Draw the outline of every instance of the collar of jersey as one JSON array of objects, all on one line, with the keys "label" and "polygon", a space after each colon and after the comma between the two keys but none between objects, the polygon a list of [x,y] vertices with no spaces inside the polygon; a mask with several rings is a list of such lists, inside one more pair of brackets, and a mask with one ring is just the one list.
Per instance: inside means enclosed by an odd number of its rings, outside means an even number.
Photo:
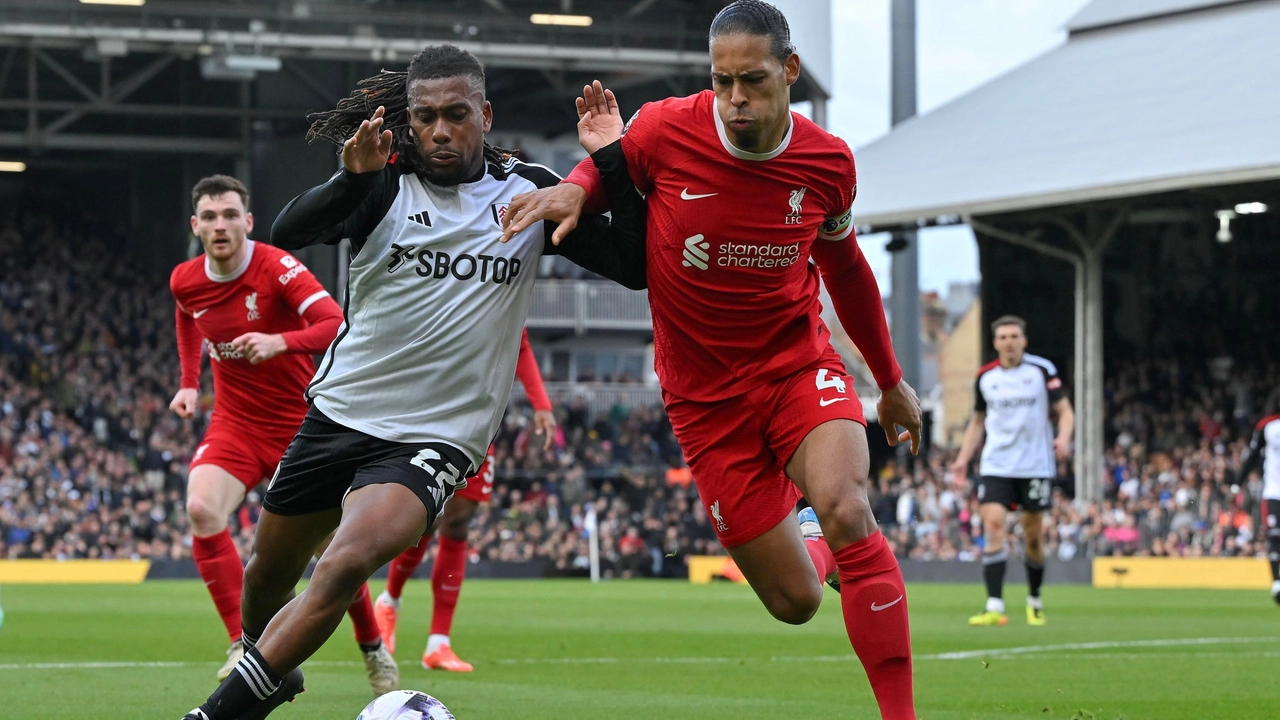
[{"label": "collar of jersey", "polygon": [[776,157],[786,150],[790,143],[795,125],[794,118],[789,118],[790,122],[788,129],[778,147],[770,151],[762,153],[749,152],[736,147],[729,140],[722,120],[712,100],[711,113],[714,119],[718,135],[723,146],[731,155],[740,159],[751,161],[766,161]]},{"label": "collar of jersey", "polygon": [[254,251],[255,242],[246,238],[246,242],[248,247],[245,257],[240,266],[230,273],[224,274],[217,273],[213,268],[211,261],[207,255],[206,255],[204,264],[206,275],[211,281],[224,283],[233,281],[241,277],[247,270],[252,260]]}]

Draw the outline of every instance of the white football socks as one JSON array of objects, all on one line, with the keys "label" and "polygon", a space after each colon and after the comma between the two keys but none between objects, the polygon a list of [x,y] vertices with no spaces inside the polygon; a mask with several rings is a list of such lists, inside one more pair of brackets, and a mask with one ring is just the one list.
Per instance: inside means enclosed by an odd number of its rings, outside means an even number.
[{"label": "white football socks", "polygon": [[988,597],[986,604],[986,612],[990,612],[1005,613],[1005,605],[1003,600],[999,598],[992,598]]},{"label": "white football socks", "polygon": [[398,611],[400,606],[400,599],[391,597],[388,592],[384,590],[378,597],[376,603],[389,605]]},{"label": "white football socks", "polygon": [[441,634],[431,634],[429,636],[426,651],[428,655],[433,653],[440,649],[441,647],[450,645],[450,636]]}]

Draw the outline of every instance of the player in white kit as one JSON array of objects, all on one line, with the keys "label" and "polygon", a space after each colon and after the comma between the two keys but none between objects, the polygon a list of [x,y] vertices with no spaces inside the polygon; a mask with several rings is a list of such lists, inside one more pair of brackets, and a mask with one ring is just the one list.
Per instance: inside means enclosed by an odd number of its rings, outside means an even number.
[{"label": "player in white kit", "polygon": [[[966,477],[969,463],[981,444],[979,500],[984,530],[983,569],[988,595],[985,611],[970,618],[970,626],[1007,625],[1002,592],[1007,560],[1005,533],[1009,511],[1021,510],[1029,591],[1026,614],[1028,624],[1039,626],[1046,623],[1040,591],[1044,575],[1044,544],[1043,513],[1052,506],[1052,482],[1056,474],[1056,460],[1069,457],[1075,417],[1054,364],[1044,358],[1026,353],[1026,321],[1012,315],[999,318],[992,324],[993,342],[999,358],[980,369],[975,385],[975,407],[959,453],[951,468],[959,480]],[[1057,417],[1056,436],[1051,417]]]},{"label": "player in white kit", "polygon": [[[492,111],[484,95],[484,71],[473,55],[452,45],[429,46],[413,58],[406,73],[381,73],[313,124],[312,136],[343,139],[343,171],[291,201],[272,227],[272,242],[286,249],[350,239],[352,251],[344,321],[307,391],[311,407],[266,491],[252,557],[246,569],[242,616],[246,654],[228,678],[189,718],[200,720],[249,720],[261,718],[302,690],[301,664],[329,638],[360,586],[376,570],[418,540],[439,516],[446,501],[484,459],[509,397],[539,257],[552,251],[637,290],[645,286],[644,205],[630,181],[619,141],[593,154],[609,188],[614,223],[595,215],[552,246],[555,225],[541,222],[502,244],[502,219],[513,196],[560,181],[550,170],[521,162],[484,142]],[[317,564],[306,591],[293,598],[293,590],[316,548],[336,526],[336,534]]]},{"label": "player in white kit", "polygon": [[1280,414],[1271,414],[1258,422],[1240,473],[1241,477],[1247,479],[1251,473],[1261,470],[1264,483],[1263,498],[1263,521],[1266,527],[1268,543],[1268,557],[1273,580],[1271,591],[1274,600],[1280,605]]}]

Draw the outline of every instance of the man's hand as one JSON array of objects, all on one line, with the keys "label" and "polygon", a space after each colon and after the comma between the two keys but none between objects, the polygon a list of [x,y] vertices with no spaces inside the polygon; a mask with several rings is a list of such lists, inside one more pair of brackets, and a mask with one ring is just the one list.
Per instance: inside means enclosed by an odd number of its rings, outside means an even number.
[{"label": "man's hand", "polygon": [[552,237],[553,244],[558,245],[565,236],[575,228],[586,200],[586,189],[572,183],[563,183],[513,197],[504,220],[504,228],[501,241],[506,242],[520,232],[540,221],[548,220],[559,224]]},{"label": "man's hand", "polygon": [[385,167],[390,154],[392,142],[392,132],[384,129],[384,120],[385,108],[379,105],[371,119],[363,121],[354,135],[344,143],[341,154],[343,165],[347,171],[358,174],[378,171]]},{"label": "man's hand", "polygon": [[958,458],[951,463],[948,469],[952,475],[952,481],[958,485],[962,485],[968,482],[968,470],[969,460]]},{"label": "man's hand", "polygon": [[600,81],[596,80],[590,85],[584,86],[582,96],[575,100],[577,112],[580,119],[577,126],[580,144],[588,153],[593,154],[600,149],[616,141],[621,137],[624,125],[616,98],[611,90],[604,89]]},{"label": "man's hand", "polygon": [[[920,443],[922,424],[920,402],[915,392],[905,381],[901,381],[897,386],[883,392],[877,406],[879,422],[883,428],[889,445],[895,447],[901,442],[911,441],[911,453],[917,455]],[[905,432],[899,433],[896,428],[900,426],[905,428]]]},{"label": "man's hand", "polygon": [[1067,438],[1058,435],[1054,440],[1054,447],[1055,455],[1058,460],[1066,460],[1070,458],[1071,454],[1071,441]]},{"label": "man's hand", "polygon": [[558,423],[552,411],[541,410],[534,413],[534,425],[536,433],[544,435],[544,450],[549,449],[552,444],[554,433]]},{"label": "man's hand", "polygon": [[189,419],[193,417],[197,408],[198,400],[198,390],[194,388],[182,388],[176,393],[168,408],[182,419]]},{"label": "man's hand", "polygon": [[287,344],[282,335],[251,332],[235,338],[232,342],[233,348],[244,356],[252,364],[259,364],[287,351]]}]

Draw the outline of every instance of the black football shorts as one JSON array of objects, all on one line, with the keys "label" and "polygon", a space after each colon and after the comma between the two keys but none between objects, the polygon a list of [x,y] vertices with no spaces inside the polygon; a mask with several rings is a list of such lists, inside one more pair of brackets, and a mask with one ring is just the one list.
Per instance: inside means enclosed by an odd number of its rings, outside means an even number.
[{"label": "black football shorts", "polygon": [[1052,478],[1007,478],[991,476],[982,476],[978,490],[978,495],[980,503],[998,503],[1010,510],[1021,510],[1031,512],[1042,512],[1050,509],[1052,504]]},{"label": "black football shorts", "polygon": [[263,498],[263,508],[280,515],[300,515],[340,508],[348,491],[364,486],[388,483],[400,484],[414,492],[427,508],[429,524],[433,523],[455,490],[466,485],[464,478],[472,473],[471,463],[460,449],[442,442],[396,443],[376,438],[332,421],[312,405],[281,460]]}]

